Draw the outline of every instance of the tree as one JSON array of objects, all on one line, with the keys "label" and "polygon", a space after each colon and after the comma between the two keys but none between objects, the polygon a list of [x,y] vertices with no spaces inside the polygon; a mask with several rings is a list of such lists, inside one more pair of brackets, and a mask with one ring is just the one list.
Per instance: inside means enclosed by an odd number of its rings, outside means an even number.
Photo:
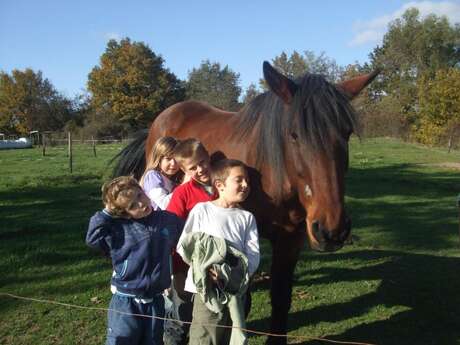
[{"label": "tree", "polygon": [[221,109],[230,110],[237,110],[240,106],[238,99],[241,93],[241,89],[239,85],[239,74],[231,70],[227,65],[223,69],[217,61],[212,63],[208,60],[204,60],[201,64],[199,68],[195,68],[189,73],[186,85],[186,92],[187,98],[206,102]]},{"label": "tree", "polygon": [[[324,75],[329,82],[335,82],[339,80],[341,75],[343,72],[343,68],[338,65],[334,59],[327,57],[325,53],[323,52],[317,55],[312,51],[306,50],[303,55],[294,50],[290,57],[283,51],[280,55],[275,57],[272,61],[272,65],[278,69],[282,73],[292,79],[295,79],[301,77],[307,73]],[[267,90],[268,88],[266,85],[265,80],[260,79],[259,83],[262,89]]]},{"label": "tree", "polygon": [[339,66],[334,59],[327,56],[325,52],[321,52],[317,57],[314,52],[308,50],[304,52],[304,58],[308,67],[307,73],[324,75],[327,80],[331,82],[337,82],[340,78],[343,72],[343,67]]},{"label": "tree", "polygon": [[433,78],[437,70],[458,66],[460,59],[460,51],[459,47],[460,37],[460,25],[451,26],[446,18],[430,15],[422,20],[417,9],[413,8],[407,10],[402,16],[389,24],[388,32],[384,36],[382,46],[377,46],[370,55],[372,67],[382,67],[382,73],[378,80],[369,87],[374,90],[380,90],[380,94],[391,95],[401,106],[400,112],[405,115],[410,123],[417,122],[417,115],[418,103],[417,80],[422,75]]},{"label": "tree", "polygon": [[90,98],[88,93],[84,92],[75,96],[72,100],[72,115],[69,121],[68,120],[63,129],[64,133],[69,131],[76,135],[80,134],[81,137],[90,137],[93,133],[88,134],[84,127],[86,122],[88,122],[88,118],[90,117],[91,113]]},{"label": "tree", "polygon": [[460,129],[460,70],[456,68],[449,68],[451,69],[438,70],[432,79],[427,76],[420,77],[418,85],[418,93],[420,101],[420,115],[419,120],[415,125],[415,136],[420,142],[431,145],[446,142],[452,143],[455,137],[459,135]]},{"label": "tree", "polygon": [[460,37],[460,28],[459,24],[452,26],[446,17],[439,17],[435,15],[430,15],[422,20],[418,9],[412,8],[407,10],[402,16],[389,24],[388,30],[383,39],[383,43],[381,47],[376,47],[370,57],[372,62],[383,67],[388,78],[400,76],[411,78],[417,77],[422,74],[433,76],[438,69],[452,67],[459,63],[460,59],[459,41]]},{"label": "tree", "polygon": [[48,79],[43,79],[41,71],[35,72],[31,69],[26,69],[25,71],[13,70],[11,75],[0,71],[0,127],[2,131],[11,134],[28,134],[30,130],[49,131],[53,131],[61,129],[70,118],[72,113],[72,102],[59,94]]},{"label": "tree", "polygon": [[[397,137],[406,137],[408,130],[407,125],[401,115],[399,110],[400,108],[396,100],[392,96],[380,97],[383,95],[367,87],[354,98],[353,97],[352,103],[354,107],[359,114],[359,120],[360,127],[359,134],[366,137],[392,136]],[[340,78],[341,81],[348,80],[361,75],[369,73],[373,71],[370,65],[366,63],[362,65],[356,62],[345,67]]]},{"label": "tree", "polygon": [[120,41],[110,40],[107,45],[105,53],[100,57],[100,65],[93,68],[88,77],[88,89],[91,94],[91,106],[96,118],[105,117],[104,121],[111,122],[119,122],[122,127],[132,129],[143,128],[157,116],[162,110],[184,98],[184,90],[183,83],[173,74],[163,66],[164,62],[163,58],[157,55],[147,46],[141,42],[131,42],[128,37]]},{"label": "tree", "polygon": [[243,98],[243,104],[245,105],[249,103],[256,97],[261,93],[257,88],[255,84],[251,83],[246,90],[244,95]]}]

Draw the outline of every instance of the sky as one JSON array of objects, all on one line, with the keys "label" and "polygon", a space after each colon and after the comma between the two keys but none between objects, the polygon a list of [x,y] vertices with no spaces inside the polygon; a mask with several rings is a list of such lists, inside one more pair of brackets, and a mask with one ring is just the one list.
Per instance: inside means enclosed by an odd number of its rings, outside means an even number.
[{"label": "sky", "polygon": [[262,64],[264,60],[270,61],[282,52],[290,54],[295,50],[301,53],[308,49],[318,55],[322,52],[343,66],[357,62],[364,63],[374,48],[381,43],[389,22],[399,17],[408,7],[418,7],[423,17],[430,13],[447,16],[451,23],[460,23],[460,0],[436,1],[372,0],[316,0],[233,0],[229,1],[187,0],[158,1],[80,0],[75,1],[57,0],[0,0],[0,70],[9,74],[14,69],[23,70],[27,68],[42,72],[44,78],[49,79],[56,89],[67,97],[72,97],[85,92],[88,74],[96,66],[105,50],[108,40],[128,37],[132,41],[143,42],[166,61],[164,66],[184,81],[192,69],[199,67],[202,61],[218,62],[240,74],[240,86],[245,90],[251,82],[257,84],[262,75]]}]

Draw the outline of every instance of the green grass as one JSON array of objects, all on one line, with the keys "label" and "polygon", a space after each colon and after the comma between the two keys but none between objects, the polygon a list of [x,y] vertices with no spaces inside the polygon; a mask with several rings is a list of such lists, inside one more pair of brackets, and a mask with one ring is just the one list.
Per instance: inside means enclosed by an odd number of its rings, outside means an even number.
[{"label": "green grass", "polygon": [[[347,207],[353,219],[354,244],[332,254],[318,254],[305,249],[296,268],[292,307],[289,318],[289,334],[377,344],[460,344],[460,290],[459,211],[455,200],[460,191],[460,170],[443,167],[443,163],[460,163],[460,151],[448,153],[442,150],[404,143],[391,139],[376,139],[352,142],[350,152],[351,165],[347,180]],[[107,307],[110,297],[108,282],[111,271],[109,262],[86,248],[84,241],[88,219],[101,206],[99,188],[108,171],[107,162],[121,149],[120,145],[100,145],[97,158],[93,157],[90,146],[75,146],[73,174],[69,173],[66,151],[61,148],[50,148],[45,158],[39,149],[0,151],[0,291],[31,297],[93,307]],[[0,297],[0,344],[103,344],[105,337],[105,312],[83,310]],[[252,329],[267,330],[270,312],[267,282],[259,282],[253,288],[253,307],[247,326]],[[270,247],[263,241],[262,251],[263,257],[261,270],[269,271]],[[264,337],[250,337],[250,344],[264,344]],[[317,341],[293,340],[289,343],[304,344],[324,344]]]}]

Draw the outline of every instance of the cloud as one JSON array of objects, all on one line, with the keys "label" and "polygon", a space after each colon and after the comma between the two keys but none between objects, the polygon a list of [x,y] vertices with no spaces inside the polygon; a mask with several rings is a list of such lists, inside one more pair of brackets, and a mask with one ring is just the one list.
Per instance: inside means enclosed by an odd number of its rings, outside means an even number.
[{"label": "cloud", "polygon": [[460,3],[456,3],[449,1],[436,2],[432,1],[413,1],[405,4],[400,8],[391,14],[387,14],[367,21],[358,21],[353,24],[354,37],[352,39],[348,44],[350,46],[356,46],[379,43],[387,30],[388,24],[395,19],[400,18],[407,9],[416,7],[420,12],[421,17],[423,18],[430,14],[434,14],[438,16],[446,16],[451,24],[460,23]]},{"label": "cloud", "polygon": [[355,34],[354,38],[349,43],[350,46],[359,46],[368,43],[373,42],[377,42],[382,38],[382,34],[383,33],[378,30],[374,30],[368,29],[370,30],[365,30]]}]

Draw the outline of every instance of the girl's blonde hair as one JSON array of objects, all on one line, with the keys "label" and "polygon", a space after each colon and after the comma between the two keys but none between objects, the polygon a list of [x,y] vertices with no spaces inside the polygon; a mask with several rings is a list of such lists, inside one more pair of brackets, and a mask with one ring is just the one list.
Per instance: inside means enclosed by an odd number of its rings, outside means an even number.
[{"label": "girl's blonde hair", "polygon": [[150,158],[147,162],[146,168],[142,176],[139,181],[139,185],[143,186],[144,178],[147,172],[151,170],[155,170],[160,171],[160,163],[163,157],[172,157],[175,149],[179,142],[179,141],[172,137],[165,136],[159,138],[155,143],[152,150],[152,154]]}]

